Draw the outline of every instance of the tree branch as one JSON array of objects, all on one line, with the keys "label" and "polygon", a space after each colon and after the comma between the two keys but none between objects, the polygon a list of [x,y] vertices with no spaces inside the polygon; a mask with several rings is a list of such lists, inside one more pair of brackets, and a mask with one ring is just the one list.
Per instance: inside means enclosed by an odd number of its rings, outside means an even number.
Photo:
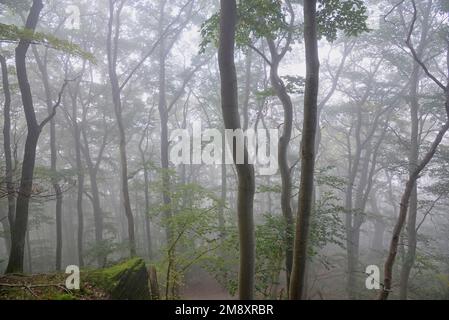
[{"label": "tree branch", "polygon": [[439,81],[428,69],[426,65],[422,62],[417,53],[412,43],[411,39],[414,28],[417,18],[417,9],[416,5],[415,0],[412,0],[413,10],[413,16],[412,20],[407,37],[406,42],[405,42],[407,46],[410,50],[412,54],[414,59],[421,67],[429,78],[433,81],[445,92],[447,92],[448,88]]}]

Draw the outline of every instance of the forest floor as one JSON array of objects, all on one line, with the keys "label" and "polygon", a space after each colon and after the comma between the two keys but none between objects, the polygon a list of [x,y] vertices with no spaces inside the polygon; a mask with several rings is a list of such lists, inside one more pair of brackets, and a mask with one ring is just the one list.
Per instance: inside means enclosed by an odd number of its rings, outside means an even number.
[{"label": "forest floor", "polygon": [[[64,282],[67,276],[66,274],[56,273],[54,274],[16,275],[0,276],[0,300],[101,300],[108,299],[108,294],[89,282],[83,281],[80,291],[66,290]],[[186,286],[182,291],[182,298],[189,300],[228,300],[235,299],[224,289],[219,284],[213,277],[206,273],[201,276],[201,281],[197,279],[189,281]]]},{"label": "forest floor", "polygon": [[65,282],[67,275],[63,273],[56,273],[52,274],[43,274],[27,275],[17,274],[0,276],[0,300],[101,300],[108,299],[108,294],[94,285],[88,282],[84,282],[79,290],[68,290],[65,286]]},{"label": "forest floor", "polygon": [[[130,272],[135,275],[139,275],[140,262],[144,265],[139,259],[135,259],[104,269],[94,269],[82,270],[80,277],[84,281],[80,281],[80,290],[70,290],[66,288],[65,283],[68,275],[64,273],[47,273],[27,275],[25,274],[18,274],[0,275],[0,300],[105,300],[110,299],[113,292],[109,290],[117,284],[125,271]],[[208,272],[199,268],[186,277],[186,284],[181,292],[181,299],[192,300],[231,300],[236,298],[228,293]],[[135,279],[136,283],[131,283],[131,287],[137,290],[141,282],[138,276],[133,279]],[[145,284],[142,290],[148,290]],[[139,266],[135,271],[133,266]],[[131,279],[128,275],[125,279]]]}]

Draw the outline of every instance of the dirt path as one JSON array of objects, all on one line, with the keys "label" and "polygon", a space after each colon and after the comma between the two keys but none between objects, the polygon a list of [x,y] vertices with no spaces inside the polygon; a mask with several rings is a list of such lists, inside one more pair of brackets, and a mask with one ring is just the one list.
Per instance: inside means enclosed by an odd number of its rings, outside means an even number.
[{"label": "dirt path", "polygon": [[206,272],[201,272],[201,275],[199,275],[194,279],[188,280],[185,287],[182,291],[182,298],[188,300],[231,300],[236,298],[230,296],[228,292],[220,286],[218,282]]}]

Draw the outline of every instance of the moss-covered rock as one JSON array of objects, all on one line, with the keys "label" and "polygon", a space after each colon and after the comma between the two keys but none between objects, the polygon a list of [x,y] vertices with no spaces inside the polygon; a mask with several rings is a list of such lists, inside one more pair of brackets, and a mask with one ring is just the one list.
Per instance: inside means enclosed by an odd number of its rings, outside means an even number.
[{"label": "moss-covered rock", "polygon": [[150,299],[150,291],[148,285],[148,275],[144,261],[140,258],[135,258],[105,269],[94,270],[87,272],[86,277],[87,281],[103,289],[109,294],[111,299],[122,300],[145,300]]},{"label": "moss-covered rock", "polygon": [[150,299],[149,281],[148,275],[144,261],[138,257],[104,269],[85,269],[81,271],[80,290],[70,290],[65,287],[65,282],[69,274],[61,273],[25,275],[0,275],[0,300],[99,300],[110,299],[143,300]]}]

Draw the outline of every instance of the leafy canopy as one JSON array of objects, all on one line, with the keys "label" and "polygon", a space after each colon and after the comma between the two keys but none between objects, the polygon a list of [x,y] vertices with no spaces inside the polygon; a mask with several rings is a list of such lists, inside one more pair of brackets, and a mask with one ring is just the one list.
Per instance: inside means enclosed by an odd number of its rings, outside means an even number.
[{"label": "leafy canopy", "polygon": [[[237,6],[237,10],[238,20],[236,32],[236,43],[240,48],[250,44],[254,41],[261,38],[269,38],[274,39],[287,32],[291,32],[298,37],[302,29],[302,25],[290,26],[291,14],[296,9],[290,5],[300,1],[259,0],[239,0]],[[363,0],[319,0],[317,11],[317,17],[318,29],[320,37],[325,37],[329,42],[335,41],[339,30],[343,31],[346,36],[356,36],[369,30],[366,23],[367,17],[366,13],[367,9]],[[200,45],[200,52],[204,52],[207,46],[212,42],[217,47],[219,35],[219,26],[220,14],[218,11],[202,24],[201,31],[202,41]]]}]

